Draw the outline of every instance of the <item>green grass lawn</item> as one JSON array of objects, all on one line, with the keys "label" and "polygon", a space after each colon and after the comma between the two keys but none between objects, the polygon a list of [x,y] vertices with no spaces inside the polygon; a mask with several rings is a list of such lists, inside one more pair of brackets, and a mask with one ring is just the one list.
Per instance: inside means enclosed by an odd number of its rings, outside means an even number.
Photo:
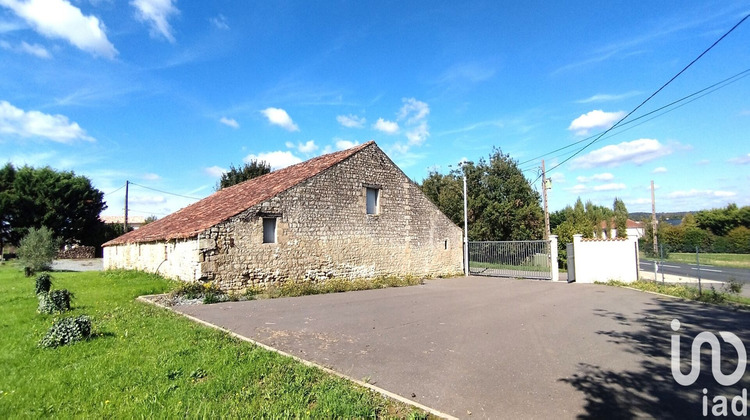
[{"label": "green grass lawn", "polygon": [[[701,253],[699,255],[701,264],[713,265],[715,266],[737,268],[750,268],[750,254],[737,254],[715,253]],[[668,258],[664,260],[667,261],[694,264],[696,263],[696,253],[670,253]],[[644,254],[641,252],[641,258],[645,258]]]},{"label": "green grass lawn", "polygon": [[701,294],[697,287],[687,285],[663,283],[646,280],[639,280],[634,282],[628,283],[612,280],[612,281],[600,283],[613,286],[629,287],[644,291],[654,292],[677,297],[709,303],[735,305],[746,307],[750,305],[750,298],[745,297],[735,293],[729,293],[721,289],[712,288],[709,286],[704,286]]},{"label": "green grass lawn", "polygon": [[93,320],[95,338],[54,349],[38,348],[37,344],[56,316],[38,314],[33,279],[24,277],[19,269],[5,263],[0,268],[0,335],[0,364],[4,367],[0,376],[0,418],[34,418],[54,416],[64,418],[194,418],[301,417],[332,418],[421,417],[422,413],[387,399],[378,394],[322,371],[192,322],[161,308],[133,301],[140,295],[166,292],[175,287],[174,283],[153,275],[131,272],[53,273],[53,289],[65,288],[74,293],[73,310],[63,316],[89,315]]},{"label": "green grass lawn", "polygon": [[470,261],[469,267],[474,268],[479,268],[496,269],[503,270],[524,271],[543,272],[550,271],[550,267],[531,265],[513,265],[494,263],[482,262]]}]

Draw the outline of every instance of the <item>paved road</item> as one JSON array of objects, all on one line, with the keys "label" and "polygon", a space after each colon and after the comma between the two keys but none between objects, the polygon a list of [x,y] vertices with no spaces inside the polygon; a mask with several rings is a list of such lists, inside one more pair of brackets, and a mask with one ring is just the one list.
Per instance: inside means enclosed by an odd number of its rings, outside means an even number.
[{"label": "paved road", "polygon": [[[750,388],[750,370],[734,387],[722,388],[711,378],[710,363],[702,363],[700,379],[692,386],[682,387],[673,380],[670,369],[670,324],[673,319],[681,320],[683,371],[688,371],[687,362],[691,340],[701,331],[731,331],[750,345],[750,312],[740,312],[709,305],[695,304],[621,288],[599,285],[473,277],[433,280],[419,286],[301,297],[176,307],[180,311],[358,379],[366,379],[380,387],[460,418],[695,418],[701,415],[702,388],[706,388],[710,395],[738,395],[742,388]],[[737,354],[726,350],[724,360],[727,366],[736,363]]]},{"label": "paved road", "polygon": [[[700,275],[702,279],[707,279],[725,282],[732,279],[745,283],[750,283],[750,270],[746,269],[731,268],[700,264]],[[691,264],[668,262],[664,262],[662,265],[664,273],[680,276],[697,278],[698,272],[697,264]],[[653,272],[654,261],[642,259],[640,262],[640,268],[642,271]]]}]

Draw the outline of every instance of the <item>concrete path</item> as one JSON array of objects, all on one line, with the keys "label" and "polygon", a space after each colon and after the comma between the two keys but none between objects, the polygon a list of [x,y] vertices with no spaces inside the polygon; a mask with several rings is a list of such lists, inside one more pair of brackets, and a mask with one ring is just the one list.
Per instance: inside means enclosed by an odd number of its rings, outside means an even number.
[{"label": "concrete path", "polygon": [[[670,368],[670,322],[676,318],[682,323],[683,359],[687,359],[692,338],[702,331],[731,331],[750,345],[750,313],[691,303],[630,290],[599,285],[473,277],[433,280],[421,286],[280,299],[176,307],[180,311],[302,358],[312,361],[460,418],[619,418],[646,417],[669,418],[700,418],[702,389],[707,388],[709,395],[738,395],[742,388],[750,388],[750,371],[733,387],[723,388],[712,379],[708,359],[703,364],[699,381],[691,387],[679,386],[672,378]],[[726,366],[736,363],[737,353],[723,352]]]},{"label": "concrete path", "polygon": [[92,259],[58,259],[53,261],[52,267],[53,271],[103,271],[103,260],[100,258],[94,258]]}]

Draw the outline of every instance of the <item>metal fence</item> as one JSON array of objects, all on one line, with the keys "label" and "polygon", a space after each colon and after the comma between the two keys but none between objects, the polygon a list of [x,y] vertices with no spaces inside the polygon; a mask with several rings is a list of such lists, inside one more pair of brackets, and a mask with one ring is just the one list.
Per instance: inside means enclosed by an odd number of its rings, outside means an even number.
[{"label": "metal fence", "polygon": [[542,239],[537,241],[509,241],[469,242],[468,246],[469,260],[469,272],[473,275],[543,279],[552,279],[552,274],[550,248],[550,242]]}]

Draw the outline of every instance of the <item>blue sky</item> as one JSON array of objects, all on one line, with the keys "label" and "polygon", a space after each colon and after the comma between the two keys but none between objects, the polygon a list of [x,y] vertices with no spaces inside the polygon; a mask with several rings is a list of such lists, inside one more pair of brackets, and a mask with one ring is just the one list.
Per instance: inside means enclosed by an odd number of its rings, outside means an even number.
[{"label": "blue sky", "polygon": [[[125,180],[138,184],[130,188],[130,214],[163,216],[213,192],[221,170],[253,158],[267,159],[276,168],[373,139],[411,178],[419,182],[432,170],[446,171],[463,159],[476,160],[498,147],[518,161],[531,181],[537,178],[540,156],[604,131],[657,89],[750,12],[749,1],[568,2],[310,1],[259,2],[140,0],[0,0],[0,162],[54,167],[88,176],[106,195],[108,215],[122,214]],[[723,206],[730,202],[750,206],[750,88],[750,50],[750,22],[746,22],[631,117],[635,118],[735,75],[723,85],[617,129],[551,172],[550,210],[557,210],[578,198],[610,206],[615,196],[622,197],[630,211],[650,211],[650,179],[656,182],[657,211],[691,210]],[[585,143],[545,156],[547,168],[555,167]],[[187,196],[181,198],[140,186]]]}]

